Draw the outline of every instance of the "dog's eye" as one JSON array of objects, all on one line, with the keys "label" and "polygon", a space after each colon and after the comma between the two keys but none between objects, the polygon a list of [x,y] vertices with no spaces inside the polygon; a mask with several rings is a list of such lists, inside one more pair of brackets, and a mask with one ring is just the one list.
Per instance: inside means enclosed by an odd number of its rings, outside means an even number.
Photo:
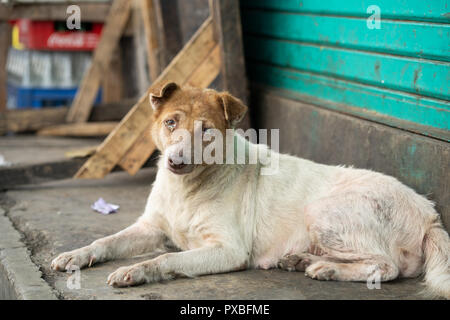
[{"label": "dog's eye", "polygon": [[164,122],[167,128],[172,131],[175,129],[176,125],[176,124],[175,120],[171,119],[167,119],[169,120],[165,120],[165,122]]},{"label": "dog's eye", "polygon": [[212,128],[205,127],[202,129],[203,133],[204,134],[208,133],[208,129],[209,130]]}]

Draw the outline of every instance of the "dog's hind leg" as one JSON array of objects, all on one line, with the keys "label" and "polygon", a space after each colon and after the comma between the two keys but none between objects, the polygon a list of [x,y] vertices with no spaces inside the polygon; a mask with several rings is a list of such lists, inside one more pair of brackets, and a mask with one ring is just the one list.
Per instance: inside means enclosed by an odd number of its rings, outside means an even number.
[{"label": "dog's hind leg", "polygon": [[358,194],[349,193],[323,199],[307,207],[305,214],[305,219],[311,242],[311,247],[309,252],[286,256],[280,260],[279,265],[283,269],[293,271],[305,271],[306,275],[312,278],[322,280],[357,281],[365,281],[374,277],[382,281],[394,280],[399,274],[399,269],[389,254],[389,237],[385,236],[387,220],[380,220],[380,214],[373,211],[372,203]]},{"label": "dog's hind leg", "polygon": [[378,279],[381,281],[388,281],[394,279],[398,276],[399,271],[396,265],[386,257],[373,255],[360,255],[352,253],[342,253],[334,255],[330,254],[326,254],[321,256],[315,255],[308,253],[287,255],[278,262],[278,266],[282,269],[289,271],[304,271],[306,275],[314,279],[321,280],[356,281],[365,281],[369,279]]}]

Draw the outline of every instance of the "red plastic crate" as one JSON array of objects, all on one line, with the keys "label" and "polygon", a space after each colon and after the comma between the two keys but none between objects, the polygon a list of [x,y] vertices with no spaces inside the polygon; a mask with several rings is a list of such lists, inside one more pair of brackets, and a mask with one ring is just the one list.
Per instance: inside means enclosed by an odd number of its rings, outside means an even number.
[{"label": "red plastic crate", "polygon": [[56,22],[52,21],[34,21],[26,19],[22,19],[15,21],[19,28],[19,40],[27,49],[44,50],[56,50],[79,51],[86,51],[95,49],[99,41],[103,25],[102,23],[94,23],[90,24],[89,31],[79,30],[57,31],[55,27]]}]

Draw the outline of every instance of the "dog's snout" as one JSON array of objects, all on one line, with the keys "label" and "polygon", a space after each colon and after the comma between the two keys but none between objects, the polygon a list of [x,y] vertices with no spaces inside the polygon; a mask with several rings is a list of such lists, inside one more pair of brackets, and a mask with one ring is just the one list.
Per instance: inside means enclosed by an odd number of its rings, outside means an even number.
[{"label": "dog's snout", "polygon": [[172,169],[176,169],[178,170],[183,168],[187,165],[185,163],[181,162],[182,163],[177,163],[171,158],[168,159],[168,160],[170,167],[174,168]]}]

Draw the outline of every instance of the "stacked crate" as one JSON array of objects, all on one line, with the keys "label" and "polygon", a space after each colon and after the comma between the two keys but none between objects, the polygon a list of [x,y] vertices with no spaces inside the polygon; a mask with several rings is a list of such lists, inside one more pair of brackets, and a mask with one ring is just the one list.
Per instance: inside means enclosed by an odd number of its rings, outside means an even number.
[{"label": "stacked crate", "polygon": [[[65,21],[34,21],[23,19],[11,22],[13,26],[13,45],[10,49],[7,62],[8,80],[8,100],[7,104],[10,109],[31,107],[36,108],[51,106],[69,105],[74,98],[79,84],[91,61],[92,53],[98,43],[102,28],[102,23],[82,23],[79,30],[68,30]],[[97,102],[101,100],[101,92],[98,93]]]}]

